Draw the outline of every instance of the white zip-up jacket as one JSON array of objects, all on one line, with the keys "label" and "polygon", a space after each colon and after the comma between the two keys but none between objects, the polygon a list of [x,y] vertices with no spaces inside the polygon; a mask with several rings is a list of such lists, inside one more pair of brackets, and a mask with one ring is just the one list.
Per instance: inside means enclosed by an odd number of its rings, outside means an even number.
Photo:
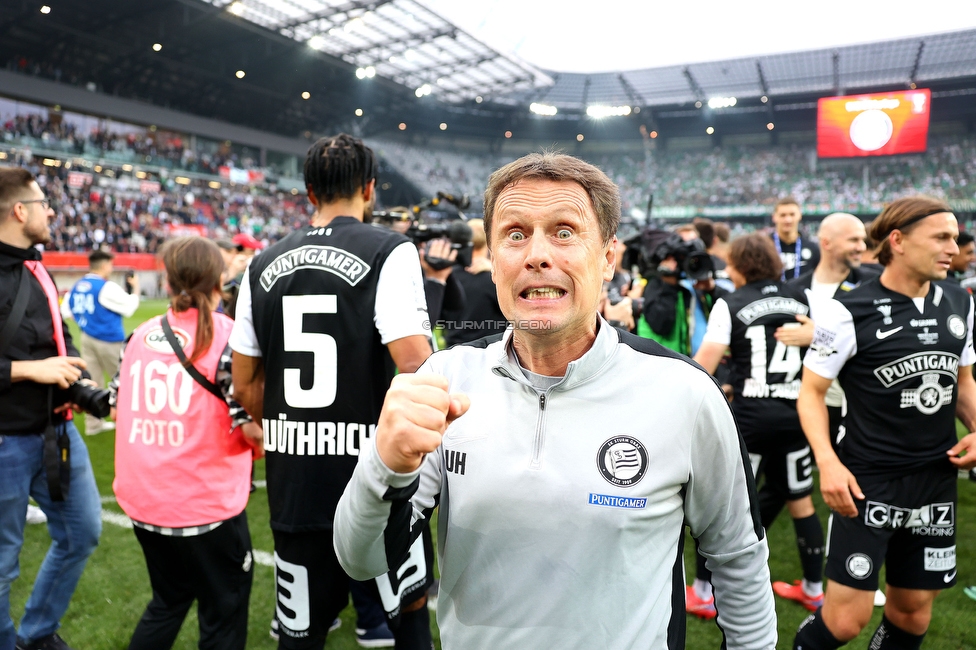
[{"label": "white zip-up jacket", "polygon": [[[711,377],[698,366],[654,343],[613,329],[602,319],[593,347],[569,366],[563,380],[541,393],[524,376],[511,349],[512,329],[495,343],[478,342],[435,353],[419,371],[447,376],[451,392],[469,395],[470,411],[450,425],[437,452],[429,454],[417,472],[399,475],[385,467],[372,445],[365,451],[339,503],[334,522],[335,549],[342,565],[353,579],[376,577],[401,563],[433,508],[439,505],[438,557],[441,573],[437,617],[444,650],[547,648],[667,649],[684,648],[684,581],[681,562],[684,523],[688,523],[713,574],[718,620],[729,649],[773,649],[777,639],[775,611],[767,564],[768,550],[754,503],[755,485],[728,403]],[[406,570],[403,582],[415,580]]]}]

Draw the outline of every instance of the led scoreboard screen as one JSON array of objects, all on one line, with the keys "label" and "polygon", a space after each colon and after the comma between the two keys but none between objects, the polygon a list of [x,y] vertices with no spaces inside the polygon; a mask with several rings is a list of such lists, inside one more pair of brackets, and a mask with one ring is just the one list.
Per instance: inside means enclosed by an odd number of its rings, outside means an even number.
[{"label": "led scoreboard screen", "polygon": [[817,129],[817,142],[818,156],[822,158],[876,156],[922,152],[926,151],[929,122],[931,93],[927,88],[907,91],[823,98],[818,101]]}]

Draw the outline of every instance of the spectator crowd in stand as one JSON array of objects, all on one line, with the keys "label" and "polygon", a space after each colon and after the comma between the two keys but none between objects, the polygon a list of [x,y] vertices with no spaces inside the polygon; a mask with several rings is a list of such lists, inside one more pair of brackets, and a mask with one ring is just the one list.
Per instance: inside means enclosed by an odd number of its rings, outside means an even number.
[{"label": "spectator crowd in stand", "polygon": [[[964,212],[976,204],[976,186],[968,182],[976,173],[976,137],[931,137],[927,154],[856,160],[819,160],[812,145],[769,147],[728,146],[708,151],[649,150],[645,155],[602,156],[593,161],[620,187],[624,215],[643,213],[652,194],[655,206],[686,208],[693,212],[706,208],[746,208],[766,215],[778,196],[793,195],[808,212],[878,213],[885,203],[916,191],[961,204]],[[97,175],[92,186],[67,188],[67,169],[43,167],[35,162],[31,168],[60,204],[52,247],[66,251],[85,251],[104,246],[119,252],[155,252],[163,240],[184,225],[203,226],[218,237],[247,229],[268,242],[276,241],[284,232],[307,218],[302,199],[274,191],[226,184],[216,189],[201,180],[181,187],[164,181],[158,193],[146,193],[135,183],[105,182]],[[142,157],[181,170],[216,174],[222,164],[246,167],[255,162],[236,153],[208,154],[190,148],[188,138],[151,131],[118,133],[102,128],[83,135],[77,125],[59,114],[21,113],[4,120],[0,140],[9,145],[21,144],[28,159],[30,146],[43,147],[75,155],[109,156],[111,152]],[[427,196],[443,191],[472,197],[471,213],[479,210],[485,182],[491,170],[507,162],[504,155],[435,150],[391,141],[374,141],[377,152]],[[753,230],[756,224],[729,222],[734,235]]]},{"label": "spectator crowd in stand", "polygon": [[[57,113],[47,115],[28,112],[0,118],[0,141],[13,145],[57,150],[71,155],[116,158],[198,173],[218,175],[221,167],[233,167],[243,169],[257,169],[261,166],[254,157],[236,152],[222,145],[217,151],[207,152],[194,149],[183,135],[131,126],[123,131],[116,131],[101,121],[99,128],[92,128],[86,133],[77,124]],[[120,128],[127,126],[119,123]]]},{"label": "spectator crowd in stand", "polygon": [[117,252],[142,252],[155,253],[166,239],[185,232],[187,226],[205,228],[206,233],[213,236],[231,236],[238,232],[253,233],[266,242],[275,241],[307,219],[304,197],[240,186],[224,186],[214,189],[205,184],[177,185],[172,189],[161,188],[159,192],[144,193],[137,185],[130,189],[121,189],[113,182],[102,188],[97,181],[77,188],[68,187],[67,180],[68,171],[63,167],[46,167],[35,161],[25,166],[38,176],[38,183],[57,205],[49,249],[63,251],[89,251],[95,248],[107,248]]}]

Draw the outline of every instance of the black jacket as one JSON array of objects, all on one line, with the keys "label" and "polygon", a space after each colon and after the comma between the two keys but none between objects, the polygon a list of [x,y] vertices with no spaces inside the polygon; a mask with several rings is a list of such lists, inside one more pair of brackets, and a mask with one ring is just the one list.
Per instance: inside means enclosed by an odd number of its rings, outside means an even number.
[{"label": "black jacket", "polygon": [[[30,294],[25,313],[17,330],[0,358],[0,435],[41,434],[48,423],[48,386],[27,381],[11,383],[11,361],[41,360],[57,355],[52,318],[46,295],[40,284],[32,276],[28,285]],[[0,242],[0,329],[7,322],[21,281],[21,273],[30,273],[23,263],[28,260],[41,260],[41,254],[34,248],[22,249]],[[68,356],[80,356],[74,345],[67,326],[62,324]],[[67,401],[62,391],[54,386],[53,406],[61,405]],[[62,416],[53,415],[52,421],[56,424],[63,422]]]},{"label": "black jacket", "polygon": [[[851,269],[846,279],[842,281],[835,292],[834,297],[841,295],[845,291],[849,291],[861,284],[863,282],[878,276],[872,268],[865,268],[862,264],[861,268]],[[804,291],[811,288],[815,269],[802,274],[795,279],[788,282],[789,286],[801,291]]]}]

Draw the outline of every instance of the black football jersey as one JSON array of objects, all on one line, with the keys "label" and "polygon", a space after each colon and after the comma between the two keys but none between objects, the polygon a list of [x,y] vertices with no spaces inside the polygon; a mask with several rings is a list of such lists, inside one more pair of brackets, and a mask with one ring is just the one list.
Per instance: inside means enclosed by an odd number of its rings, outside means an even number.
[{"label": "black football jersey", "polygon": [[959,365],[972,365],[972,299],[965,290],[947,283],[932,282],[921,312],[913,299],[884,287],[876,277],[832,301],[827,301],[817,317],[817,328],[805,364],[822,377],[838,377],[847,397],[846,434],[840,446],[840,459],[856,476],[893,477],[935,466],[950,467],[945,452],[956,443],[955,414]]},{"label": "black football jersey", "polygon": [[784,282],[764,280],[750,283],[723,297],[728,306],[731,319],[730,347],[732,360],[731,382],[734,392],[732,407],[743,435],[747,442],[783,432],[800,432],[800,427],[795,406],[801,380],[803,349],[796,346],[788,346],[776,340],[773,333],[783,324],[797,324],[796,315],[808,315],[809,307],[802,293],[795,293]]},{"label": "black football jersey", "polygon": [[398,233],[367,225],[350,217],[338,217],[324,227],[307,227],[294,232],[253,259],[248,272],[254,332],[261,351],[265,371],[264,416],[267,482],[272,527],[287,532],[330,529],[336,505],[351,476],[364,443],[372,438],[384,398],[396,369],[373,321],[379,273],[391,251],[408,240]]}]

